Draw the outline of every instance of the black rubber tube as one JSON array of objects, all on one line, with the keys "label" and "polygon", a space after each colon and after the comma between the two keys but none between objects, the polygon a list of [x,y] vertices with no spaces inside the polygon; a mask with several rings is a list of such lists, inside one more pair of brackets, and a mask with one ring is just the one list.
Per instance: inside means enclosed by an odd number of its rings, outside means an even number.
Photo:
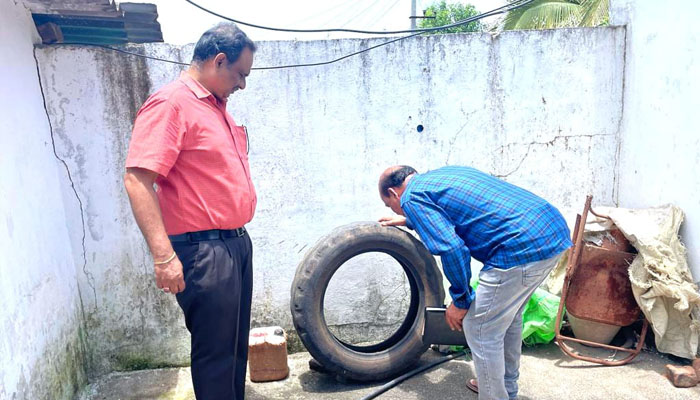
[{"label": "black rubber tube", "polygon": [[442,358],[408,372],[386,383],[370,394],[362,398],[361,400],[369,400],[375,398],[406,380],[420,373],[446,362],[466,354],[466,350],[461,350],[461,351]]}]

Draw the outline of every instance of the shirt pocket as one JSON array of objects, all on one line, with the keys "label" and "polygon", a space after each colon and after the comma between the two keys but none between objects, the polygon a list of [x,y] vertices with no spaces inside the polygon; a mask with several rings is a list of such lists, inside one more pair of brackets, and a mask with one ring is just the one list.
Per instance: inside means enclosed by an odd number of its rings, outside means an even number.
[{"label": "shirt pocket", "polygon": [[249,150],[249,141],[247,129],[245,126],[233,126],[233,133],[237,150],[237,151],[242,158],[247,159]]}]

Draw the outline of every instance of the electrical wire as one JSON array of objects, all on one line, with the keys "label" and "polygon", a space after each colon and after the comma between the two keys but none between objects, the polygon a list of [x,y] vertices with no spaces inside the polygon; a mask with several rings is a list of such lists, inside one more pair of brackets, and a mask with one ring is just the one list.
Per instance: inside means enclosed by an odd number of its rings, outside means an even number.
[{"label": "electrical wire", "polygon": [[379,22],[382,18],[385,18],[388,13],[395,8],[398,3],[403,0],[395,0],[394,3],[390,4],[389,8],[385,9],[380,13],[378,17],[373,20],[369,25],[369,26],[373,26]]},{"label": "electrical wire", "polygon": [[[413,30],[418,32],[408,35],[399,37],[370,47],[354,52],[332,60],[321,62],[287,65],[263,67],[257,67],[252,69],[265,70],[318,66],[331,64],[368,51],[402,40],[424,34],[425,32],[421,30]],[[502,6],[491,11],[467,18],[456,23],[444,26],[440,29],[446,29],[453,26],[467,24],[485,17],[495,15],[514,9],[521,7],[529,3],[534,0],[528,0],[524,3],[521,3],[517,5],[509,7],[504,11]]]},{"label": "electrical wire", "polygon": [[353,0],[350,4],[339,5],[333,14],[321,24],[323,27],[328,26],[332,26],[342,19],[357,6],[357,5],[361,3],[357,0]]},{"label": "electrical wire", "polygon": [[462,351],[443,357],[423,366],[417,368],[402,375],[383,385],[373,392],[368,395],[363,397],[361,400],[370,400],[375,398],[411,377],[445,362],[467,354],[467,350],[460,350]]},{"label": "electrical wire", "polygon": [[[260,29],[282,32],[311,33],[342,32],[370,34],[376,34],[380,35],[422,32],[432,32],[447,29],[465,24],[466,20],[458,21],[454,23],[442,26],[429,28],[414,29],[391,31],[373,31],[339,28],[317,29],[306,29],[278,28],[260,25],[247,22],[228,17],[204,7],[191,0],[183,0],[201,10],[225,20],[242,25]],[[531,3],[536,0],[517,0],[513,2],[495,9],[489,12],[490,13],[501,10],[499,13],[509,11]]]},{"label": "electrical wire", "polygon": [[358,51],[351,53],[329,61],[310,63],[287,65],[276,66],[262,67],[257,67],[252,69],[267,70],[289,68],[308,67],[326,65],[338,62],[343,60],[383,46],[409,38],[423,34],[424,33],[420,32],[411,35],[399,37]]},{"label": "electrical wire", "polygon": [[347,8],[348,6],[352,6],[357,0],[347,0],[344,2],[336,5],[336,4],[328,8],[314,14],[307,15],[302,19],[294,22],[294,25],[300,25],[309,21],[318,20],[321,16],[332,13],[333,16],[337,15],[339,10],[343,8]]},{"label": "electrical wire", "polygon": [[91,43],[74,41],[72,42],[65,42],[50,44],[53,45],[76,45],[96,47],[110,50],[116,52],[134,56],[157,61],[186,66],[191,65],[188,63],[166,59],[137,53],[125,50],[107,45]]},{"label": "electrical wire", "polygon": [[[252,70],[269,70],[318,66],[332,64],[359,54],[402,40],[417,36],[431,31],[447,29],[456,26],[464,25],[480,19],[510,11],[521,7],[535,0],[523,0],[514,2],[487,12],[470,17],[452,24],[434,28],[403,31],[394,31],[397,32],[416,32],[409,35],[399,37],[328,61],[285,65],[260,67],[253,67]],[[121,53],[139,57],[173,64],[189,66],[191,64],[182,62],[155,57],[137,53],[121,49],[107,45],[81,42],[65,42],[56,44],[63,45],[83,45],[103,48]],[[315,32],[325,32],[338,31],[336,28],[329,30],[313,30]],[[220,16],[222,18],[245,25],[251,25]],[[363,31],[361,33],[375,33],[377,32]],[[268,28],[266,29],[281,30],[277,28]],[[344,30],[346,31],[357,32],[352,30]],[[311,30],[307,30],[303,32],[311,32]],[[392,33],[390,32],[381,32],[384,33]]]},{"label": "electrical wire", "polygon": [[357,12],[351,17],[343,24],[342,23],[341,28],[343,28],[348,25],[362,15],[364,17],[368,11],[380,3],[380,0],[374,0],[370,5]]}]

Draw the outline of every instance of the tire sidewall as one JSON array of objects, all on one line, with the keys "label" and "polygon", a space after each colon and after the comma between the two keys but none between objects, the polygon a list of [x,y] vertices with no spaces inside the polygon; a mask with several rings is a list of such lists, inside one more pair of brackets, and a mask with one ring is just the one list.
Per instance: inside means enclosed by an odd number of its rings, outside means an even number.
[{"label": "tire sidewall", "polygon": [[[411,367],[429,346],[421,341],[425,306],[442,306],[444,298],[441,275],[433,257],[421,242],[410,234],[398,228],[383,227],[377,223],[357,223],[340,227],[319,241],[305,256],[298,268],[292,287],[291,310],[295,327],[302,341],[313,357],[327,368],[348,378],[359,380],[380,380],[397,374]],[[366,252],[383,252],[395,258],[403,267],[409,278],[414,280],[418,295],[417,310],[412,325],[403,338],[387,349],[372,353],[364,353],[350,349],[335,338],[326,325],[323,310],[323,303],[326,289],[331,279],[340,266],[353,257]]]}]

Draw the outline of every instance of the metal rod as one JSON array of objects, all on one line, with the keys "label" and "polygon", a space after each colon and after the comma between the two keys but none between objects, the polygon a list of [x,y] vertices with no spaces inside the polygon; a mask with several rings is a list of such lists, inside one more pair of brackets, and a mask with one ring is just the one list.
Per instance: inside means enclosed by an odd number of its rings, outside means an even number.
[{"label": "metal rod", "polygon": [[591,207],[590,212],[597,217],[610,220],[612,219],[608,216],[594,212],[594,211]]},{"label": "metal rod", "polygon": [[[562,351],[573,358],[609,366],[618,366],[626,364],[635,358],[640,353],[643,346],[648,328],[648,321],[645,317],[643,324],[642,331],[637,345],[634,350],[592,342],[565,336],[558,333],[556,335],[556,342]],[[611,350],[627,352],[632,354],[621,360],[606,360],[599,358],[591,357],[583,355],[575,351],[564,342],[571,341],[580,343],[594,347],[605,348]]]},{"label": "metal rod", "polygon": [[[561,323],[563,317],[564,301],[565,303],[566,293],[568,289],[568,285],[569,279],[567,279],[571,267],[573,249],[570,249],[568,255],[567,265],[565,273],[565,277],[560,298],[560,302],[557,314],[555,321],[555,333],[558,335],[560,331]],[[579,226],[581,220],[581,216],[577,214],[573,236],[573,242],[576,243],[576,239]]]}]

